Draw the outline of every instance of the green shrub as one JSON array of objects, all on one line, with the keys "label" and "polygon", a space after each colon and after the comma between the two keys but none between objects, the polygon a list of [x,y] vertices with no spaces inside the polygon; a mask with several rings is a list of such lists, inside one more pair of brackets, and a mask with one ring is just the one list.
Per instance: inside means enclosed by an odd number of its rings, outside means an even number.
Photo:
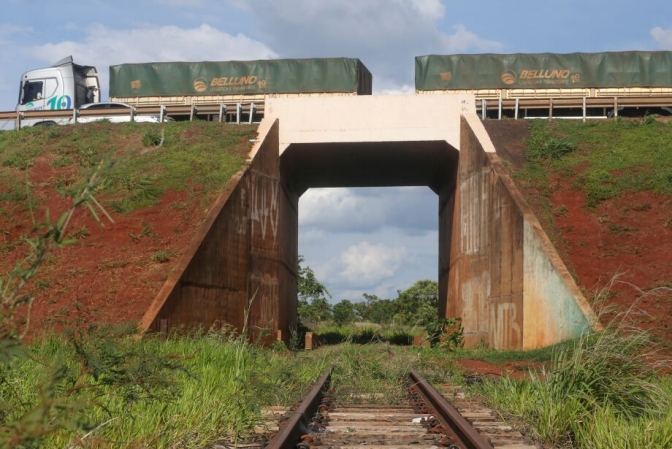
[{"label": "green shrub", "polygon": [[[668,447],[672,437],[669,425],[672,420],[672,388],[662,385],[658,377],[659,368],[669,363],[657,353],[657,348],[647,333],[630,326],[628,316],[619,316],[602,333],[586,335],[568,344],[555,347],[552,366],[537,373],[531,373],[529,379],[486,380],[478,389],[502,409],[522,417],[532,424],[545,443],[555,446],[590,447]],[[627,440],[638,444],[627,445]]]},{"label": "green shrub", "polygon": [[545,122],[537,121],[531,126],[530,137],[527,142],[526,159],[531,162],[539,162],[545,160],[556,160],[576,150],[576,144],[567,138],[554,136],[549,131]]},{"label": "green shrub", "polygon": [[431,347],[438,347],[449,350],[455,350],[461,348],[463,344],[463,334],[464,330],[461,324],[461,318],[439,318],[427,324],[425,328],[427,335],[426,340],[430,342]]},{"label": "green shrub", "polygon": [[175,252],[168,250],[159,250],[151,258],[153,262],[160,263],[165,263],[169,262],[171,258],[175,255]]},{"label": "green shrub", "polygon": [[404,330],[399,329],[395,329],[390,332],[384,333],[383,336],[383,340],[393,345],[402,346],[408,346],[412,345],[413,341],[413,335],[408,332]]},{"label": "green shrub", "polygon": [[156,146],[163,144],[164,136],[164,132],[154,127],[148,128],[143,131],[142,136],[142,142],[145,147]]}]

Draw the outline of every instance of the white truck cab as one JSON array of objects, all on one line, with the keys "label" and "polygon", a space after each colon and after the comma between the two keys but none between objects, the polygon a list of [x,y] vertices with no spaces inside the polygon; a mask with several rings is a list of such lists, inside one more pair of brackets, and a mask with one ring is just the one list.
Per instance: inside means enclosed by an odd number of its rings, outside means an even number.
[{"label": "white truck cab", "polygon": [[[46,68],[37,69],[26,72],[22,75],[17,108],[17,112],[45,110],[57,110],[78,108],[85,103],[96,103],[100,101],[100,88],[96,67],[76,65],[73,61],[73,57],[69,56]],[[22,126],[52,125],[70,123],[73,119],[39,119],[22,120]]]}]

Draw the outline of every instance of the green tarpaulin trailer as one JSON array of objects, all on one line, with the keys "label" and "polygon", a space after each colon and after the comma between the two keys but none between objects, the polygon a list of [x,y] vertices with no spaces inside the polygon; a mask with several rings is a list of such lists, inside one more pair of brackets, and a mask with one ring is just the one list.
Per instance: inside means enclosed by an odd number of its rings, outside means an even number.
[{"label": "green tarpaulin trailer", "polygon": [[672,87],[672,52],[666,51],[649,52],[641,51],[555,54],[551,53],[523,54],[474,54],[418,56],[415,60],[415,85],[417,91],[500,89],[556,89],[599,88],[655,88]]},{"label": "green tarpaulin trailer", "polygon": [[113,100],[150,97],[209,97],[214,98],[247,95],[292,94],[337,94],[370,95],[372,90],[372,75],[359,59],[347,58],[315,58],[313,59],[278,59],[274,60],[203,62],[170,62],[127,64],[110,66],[110,96]]},{"label": "green tarpaulin trailer", "polygon": [[415,57],[415,85],[417,94],[473,94],[481,117],[526,117],[607,117],[620,114],[639,116],[646,114],[669,114],[672,110],[672,51],[628,51],[621,52],[556,54],[548,53],[428,55]]}]

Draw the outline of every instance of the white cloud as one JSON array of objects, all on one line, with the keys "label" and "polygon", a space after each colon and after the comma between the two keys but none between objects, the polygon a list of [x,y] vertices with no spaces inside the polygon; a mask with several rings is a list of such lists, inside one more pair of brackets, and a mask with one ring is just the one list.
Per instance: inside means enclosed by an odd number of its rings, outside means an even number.
[{"label": "white cloud", "polygon": [[28,52],[46,61],[52,60],[55,55],[66,55],[71,54],[80,58],[88,64],[93,63],[103,65],[132,62],[255,59],[273,58],[278,56],[264,44],[241,34],[232,35],[206,24],[196,28],[185,29],[174,26],[148,27],[140,29],[121,30],[109,28],[100,24],[87,27],[85,39],[81,42],[65,41],[31,47]]},{"label": "white cloud", "polygon": [[672,50],[672,28],[664,29],[660,27],[656,27],[651,30],[651,35],[656,42],[659,48],[665,50]]},{"label": "white cloud", "polygon": [[364,233],[377,231],[382,227],[402,229],[410,233],[423,233],[438,227],[438,201],[436,196],[430,189],[423,187],[388,187],[386,188],[359,188],[355,189],[335,188],[309,189],[301,198],[299,204],[299,225],[306,229],[318,228],[331,232],[357,232]]},{"label": "white cloud", "polygon": [[32,28],[30,27],[7,23],[0,23],[0,45],[11,45],[12,43],[7,39],[18,35],[24,35],[32,32]]},{"label": "white cloud", "polygon": [[204,3],[203,0],[152,0],[152,2],[160,5],[177,6],[198,6]]},{"label": "white cloud", "polygon": [[467,30],[465,26],[461,24],[453,25],[454,34],[448,35],[442,35],[440,37],[443,50],[450,53],[459,52],[464,52],[468,50],[474,50],[484,51],[499,50],[503,48],[503,45],[499,42],[483,39],[472,32]]},{"label": "white cloud", "polygon": [[383,76],[378,76],[374,85],[374,89],[373,93],[377,95],[410,95],[415,94],[415,86],[410,84],[400,84],[392,80],[388,79]]},{"label": "white cloud", "polygon": [[97,67],[104,93],[108,84],[108,66],[121,63],[170,61],[235,60],[265,59],[277,57],[276,53],[264,44],[242,34],[232,35],[206,24],[193,28],[181,28],[174,26],[151,26],[135,29],[115,29],[99,24],[86,27],[85,36],[81,41],[68,40],[29,47],[28,52],[33,56],[50,64],[68,55],[72,55],[76,62]]},{"label": "white cloud", "polygon": [[309,228],[307,232],[302,233],[301,238],[303,243],[310,245],[321,244],[325,239],[329,237],[329,234],[325,231],[323,229]]},{"label": "white cloud", "polygon": [[[319,280],[324,283],[332,294],[332,303],[344,299],[359,300],[363,293],[375,294],[383,298],[392,298],[396,296],[396,291],[406,289],[420,279],[437,279],[438,265],[438,230],[417,234],[405,232],[397,228],[380,228],[374,233],[343,232],[333,233],[327,232],[324,239],[318,242],[309,241],[306,237],[307,229],[299,229],[299,254],[305,255],[305,263],[312,268]],[[404,254],[402,258],[388,257],[389,266],[384,269],[394,268],[394,274],[388,277],[346,275],[349,265],[348,261],[353,258],[360,260],[367,245],[376,248],[391,248]],[[361,273],[357,263],[365,263],[355,261],[355,266],[348,273]]]},{"label": "white cloud", "polygon": [[[443,2],[439,0],[334,0],[326,1],[304,0],[230,0],[232,4],[247,11],[256,19],[258,32],[272,42],[272,49],[283,57],[355,57],[361,59],[373,74],[375,93],[402,90],[413,83],[414,57],[425,54],[472,50],[494,50],[502,47],[500,43],[481,38],[462,25],[456,25],[451,33],[445,33],[441,28],[445,13]],[[385,77],[386,86],[379,88],[377,83]]]},{"label": "white cloud", "polygon": [[371,244],[365,241],[355,245],[351,246],[341,254],[340,260],[344,266],[341,276],[347,281],[351,283],[374,283],[392,277],[400,267],[403,260],[407,255],[406,247],[382,244]]},{"label": "white cloud", "polygon": [[[445,12],[445,8],[440,0],[415,0],[411,2],[412,7],[423,17],[425,17],[431,20],[437,20],[443,18]],[[398,3],[404,3],[404,1],[402,0],[401,1],[397,0]]]},{"label": "white cloud", "polygon": [[381,202],[367,201],[350,189],[311,189],[302,196],[299,206],[299,222],[301,226],[326,226],[334,230],[334,225],[342,228],[365,230],[381,226],[385,220],[385,213]]},{"label": "white cloud", "polygon": [[9,23],[0,23],[0,36],[5,36],[15,34],[31,32],[33,28],[25,26]]}]

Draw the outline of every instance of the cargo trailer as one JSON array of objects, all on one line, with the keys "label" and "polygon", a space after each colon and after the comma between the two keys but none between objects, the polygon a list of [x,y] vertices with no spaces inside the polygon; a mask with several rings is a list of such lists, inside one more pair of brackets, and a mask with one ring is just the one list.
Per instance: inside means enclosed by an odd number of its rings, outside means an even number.
[{"label": "cargo trailer", "polygon": [[162,62],[114,65],[110,67],[110,100],[128,103],[135,106],[150,105],[189,105],[223,103],[262,102],[268,96],[355,95],[370,95],[372,91],[372,77],[369,71],[359,59],[349,58],[313,58],[309,59],[284,59],[245,61]]},{"label": "cargo trailer", "polygon": [[555,106],[575,104],[568,99],[587,99],[586,105],[602,105],[589,112],[596,114],[613,115],[624,108],[611,105],[611,99],[652,98],[651,104],[661,111],[669,111],[672,105],[661,99],[672,96],[672,51],[628,51],[620,52],[558,54],[554,53],[481,54],[433,55],[415,57],[415,80],[416,92],[421,94],[438,93],[474,93],[478,105],[502,102],[509,105],[518,104],[521,99],[538,109],[553,107],[552,99],[558,100]]}]

